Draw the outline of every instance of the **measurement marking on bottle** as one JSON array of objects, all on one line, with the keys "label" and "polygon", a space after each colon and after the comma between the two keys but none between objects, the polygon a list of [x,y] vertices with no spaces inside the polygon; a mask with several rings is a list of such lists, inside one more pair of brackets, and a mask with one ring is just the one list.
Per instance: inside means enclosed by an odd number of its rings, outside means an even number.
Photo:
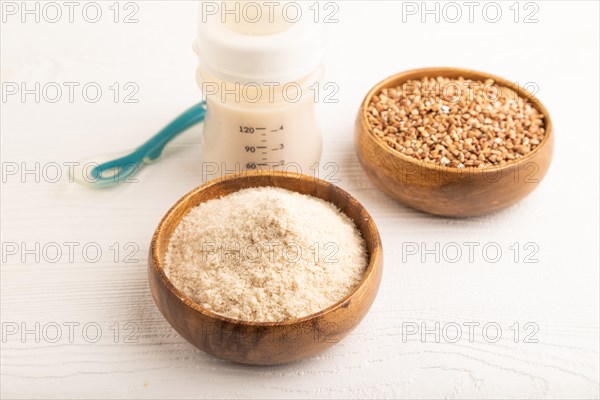
[{"label": "measurement marking on bottle", "polygon": [[275,151],[280,150],[280,148],[273,148],[270,150]]},{"label": "measurement marking on bottle", "polygon": [[256,164],[259,166],[268,166],[268,163],[258,163],[260,164]]},{"label": "measurement marking on bottle", "polygon": [[257,146],[258,149],[265,149],[268,147],[266,146]]},{"label": "measurement marking on bottle", "polygon": [[266,128],[262,127],[258,127],[254,129],[258,130],[266,130]]},{"label": "measurement marking on bottle", "polygon": [[276,130],[271,130],[272,133],[277,132],[280,130],[278,129],[274,129]]},{"label": "measurement marking on bottle", "polygon": [[261,142],[266,142],[267,140],[266,139],[262,139]]}]

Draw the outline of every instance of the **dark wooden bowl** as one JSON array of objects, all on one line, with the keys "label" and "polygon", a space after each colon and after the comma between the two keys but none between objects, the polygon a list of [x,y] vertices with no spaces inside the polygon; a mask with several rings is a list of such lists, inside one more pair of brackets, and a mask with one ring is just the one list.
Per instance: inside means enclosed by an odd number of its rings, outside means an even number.
[{"label": "dark wooden bowl", "polygon": [[[287,363],[317,354],[332,346],[349,333],[365,316],[373,302],[379,287],[382,273],[382,246],[378,231],[371,217],[364,207],[348,193],[332,184],[312,177],[289,173],[265,172],[251,172],[209,182],[193,190],[178,201],[162,219],[153,236],[150,249],[148,275],[151,292],[156,303],[163,315],[179,334],[200,349],[221,358],[241,363],[263,365]],[[328,308],[306,317],[277,323],[263,322],[249,322],[232,319],[216,314],[198,305],[173,286],[163,271],[164,256],[174,229],[190,209],[205,201],[217,198],[245,188],[271,186],[310,195],[333,203],[355,222],[366,242],[369,256],[368,267],[361,281],[347,296]]]},{"label": "dark wooden bowl", "polygon": [[[404,72],[390,77],[377,84],[366,96],[360,108],[355,124],[355,145],[359,161],[370,179],[378,188],[407,206],[436,215],[455,217],[476,216],[496,211],[516,203],[535,189],[547,172],[552,158],[554,137],[552,123],[549,114],[545,108],[531,93],[507,80],[487,73],[457,68],[425,68]],[[533,151],[517,161],[502,166],[483,169],[471,168],[458,169],[421,161],[403,154],[387,145],[373,133],[366,117],[369,101],[383,88],[396,87],[409,80],[427,77],[443,76],[450,78],[457,78],[461,76],[467,79],[479,80],[494,79],[499,85],[510,88],[523,98],[529,98],[532,103],[544,116],[546,133],[544,139]]]}]

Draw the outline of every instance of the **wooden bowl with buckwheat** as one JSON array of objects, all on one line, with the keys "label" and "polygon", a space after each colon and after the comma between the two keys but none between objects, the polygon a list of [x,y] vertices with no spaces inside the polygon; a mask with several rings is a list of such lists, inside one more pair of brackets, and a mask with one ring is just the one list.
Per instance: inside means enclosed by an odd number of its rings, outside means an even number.
[{"label": "wooden bowl with buckwheat", "polygon": [[[458,217],[476,216],[493,212],[514,204],[532,192],[539,184],[549,168],[553,151],[554,133],[549,113],[539,100],[525,89],[505,79],[486,73],[465,69],[441,67],[417,69],[400,73],[380,82],[369,91],[361,105],[355,124],[355,145],[358,158],[371,181],[380,189],[403,204],[418,210],[441,216]],[[435,102],[437,98],[446,95],[444,89],[452,99],[460,99],[460,89],[444,87],[446,80],[437,77],[453,79],[463,78],[466,86],[476,87],[480,84],[484,99],[492,92],[496,91],[496,97],[489,95],[488,102],[469,97],[480,105],[458,100],[454,103]],[[509,96],[526,101],[522,107],[512,104]],[[526,109],[529,121],[520,122]],[[497,105],[491,101],[502,101],[506,103]],[[437,86],[437,95],[431,94]]]}]

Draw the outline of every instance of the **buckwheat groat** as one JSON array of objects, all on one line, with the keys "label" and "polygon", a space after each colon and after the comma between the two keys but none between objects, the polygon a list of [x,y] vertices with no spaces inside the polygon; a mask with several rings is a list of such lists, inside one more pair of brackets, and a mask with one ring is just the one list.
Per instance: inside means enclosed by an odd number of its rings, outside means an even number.
[{"label": "buckwheat groat", "polygon": [[368,121],[376,135],[392,148],[415,159],[455,168],[476,167],[482,168],[501,165],[517,160],[535,149],[545,136],[543,116],[530,102],[509,88],[496,84],[492,79],[484,82],[468,80],[463,78],[451,79],[443,77],[427,78],[409,81],[398,87],[384,89],[374,97],[368,106]]}]

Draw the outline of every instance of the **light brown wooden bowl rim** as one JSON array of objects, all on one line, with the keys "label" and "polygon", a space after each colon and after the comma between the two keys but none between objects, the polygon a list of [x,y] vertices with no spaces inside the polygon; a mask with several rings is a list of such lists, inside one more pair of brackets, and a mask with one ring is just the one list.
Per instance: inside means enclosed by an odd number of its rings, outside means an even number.
[{"label": "light brown wooden bowl rim", "polygon": [[[329,182],[318,178],[291,172],[271,171],[248,171],[227,177],[214,179],[192,190],[179,199],[167,212],[162,218],[152,237],[151,244],[151,261],[158,274],[162,283],[186,306],[208,317],[232,324],[256,327],[269,327],[288,326],[316,319],[337,309],[352,298],[374,272],[377,265],[376,260],[381,257],[382,247],[380,235],[372,217],[365,207],[348,192]],[[239,320],[218,314],[199,305],[174,286],[164,272],[163,261],[159,256],[158,245],[165,226],[177,209],[184,207],[187,201],[200,192],[210,187],[221,184],[226,181],[249,178],[258,176],[280,176],[298,179],[310,179],[325,185],[335,187],[348,197],[348,203],[354,203],[373,222],[372,226],[367,224],[374,241],[374,249],[372,253],[369,252],[369,261],[366,269],[361,279],[346,296],[332,305],[315,313],[299,318],[275,322],[262,322]],[[259,187],[276,187],[274,186],[255,186]],[[184,216],[192,207],[188,207]],[[333,204],[338,208],[338,204]],[[287,190],[294,191],[289,189],[282,188]]]},{"label": "light brown wooden bowl rim", "polygon": [[[361,104],[359,113],[362,126],[382,149],[388,153],[405,161],[431,170],[461,173],[467,171],[481,173],[491,172],[496,173],[525,162],[538,152],[549,142],[553,132],[553,125],[548,111],[537,97],[518,84],[516,89],[512,87],[515,83],[501,77],[488,73],[476,70],[453,67],[428,67],[408,70],[390,76],[377,83],[367,94]],[[389,146],[375,134],[367,120],[368,105],[372,97],[378,93],[381,89],[395,86],[409,79],[419,79],[426,76],[431,77],[440,76],[454,78],[461,76],[466,79],[485,81],[487,79],[492,79],[502,86],[514,91],[520,96],[529,100],[534,107],[544,115],[544,127],[546,131],[544,137],[538,146],[532,151],[520,158],[509,162],[501,166],[493,166],[486,168],[468,167],[462,168],[450,167],[427,161],[415,159]]]}]

